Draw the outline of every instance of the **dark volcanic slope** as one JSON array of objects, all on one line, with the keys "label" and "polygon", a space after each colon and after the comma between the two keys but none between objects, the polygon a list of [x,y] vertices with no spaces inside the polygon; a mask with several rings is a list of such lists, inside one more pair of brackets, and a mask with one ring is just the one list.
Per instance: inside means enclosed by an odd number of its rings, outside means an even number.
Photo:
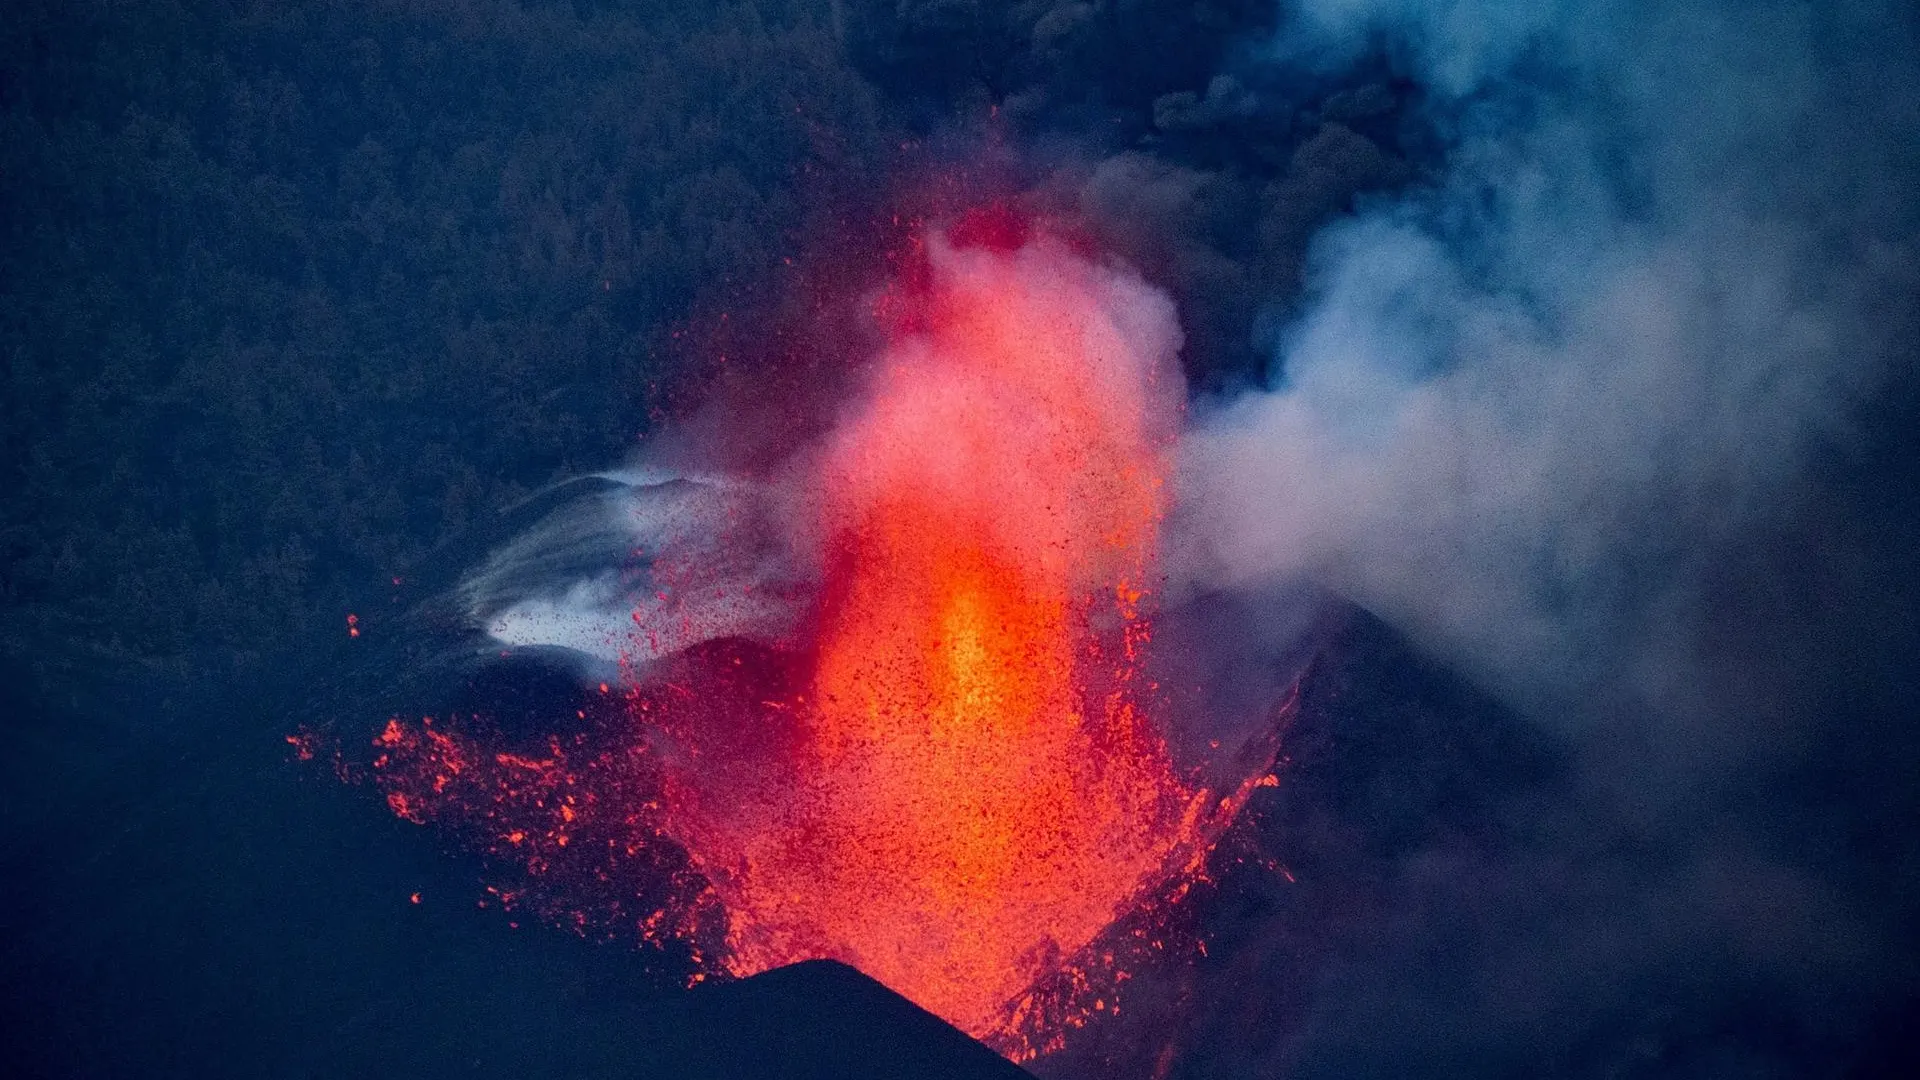
[{"label": "dark volcanic slope", "polygon": [[662,1045],[658,1074],[700,1080],[753,1077],[768,1080],[857,1080],[911,1077],[926,1080],[1031,1080],[1030,1075],[925,1010],[847,965],[823,960],[790,965],[740,982],[719,985],[689,995],[684,1021]]}]

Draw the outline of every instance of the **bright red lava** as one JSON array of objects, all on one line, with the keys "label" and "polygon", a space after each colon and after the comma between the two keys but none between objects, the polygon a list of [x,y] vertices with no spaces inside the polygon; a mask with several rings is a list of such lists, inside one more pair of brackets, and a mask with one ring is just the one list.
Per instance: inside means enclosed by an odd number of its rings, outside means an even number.
[{"label": "bright red lava", "polygon": [[1224,793],[1198,787],[1163,739],[1160,695],[1144,676],[1166,477],[1164,455],[1181,407],[1170,306],[1128,273],[1093,262],[1042,234],[960,246],[932,236],[915,272],[883,294],[875,310],[889,336],[864,397],[823,445],[797,456],[776,484],[793,541],[820,569],[809,640],[784,651],[724,640],[634,674],[611,741],[552,739],[543,754],[509,753],[431,723],[391,723],[379,738],[374,773],[396,814],[440,821],[525,870],[524,885],[501,893],[585,931],[624,920],[655,943],[676,942],[702,970],[739,976],[814,957],[843,959],[1016,1059],[1052,1047],[1076,1010],[1108,1009],[1126,972],[1102,937],[1121,917],[1181,895],[1254,783]]}]

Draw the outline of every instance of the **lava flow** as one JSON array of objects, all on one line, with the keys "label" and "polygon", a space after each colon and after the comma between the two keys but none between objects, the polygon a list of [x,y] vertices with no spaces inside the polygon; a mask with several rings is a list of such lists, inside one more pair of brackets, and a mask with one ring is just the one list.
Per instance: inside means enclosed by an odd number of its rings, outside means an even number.
[{"label": "lava flow", "polygon": [[[704,962],[734,976],[820,956],[848,961],[965,1030],[1015,1052],[1033,1047],[1021,996],[1066,969],[1117,919],[1189,877],[1247,792],[1204,790],[1168,748],[1158,692],[1145,674],[1159,527],[1166,500],[1164,455],[1182,407],[1171,304],[1128,272],[1099,264],[1042,234],[980,244],[929,238],[912,273],[881,295],[875,309],[888,338],[859,400],[822,444],[798,454],[762,488],[783,543],[815,580],[799,642],[756,643],[725,639],[631,671],[623,746],[601,751],[594,768],[565,769],[561,744],[539,760],[475,751],[403,727],[386,731],[379,777],[397,811],[420,820],[484,804],[486,845],[539,860],[526,868],[563,896],[565,880],[663,872],[649,845],[684,852],[670,872],[699,887],[642,890],[665,905],[641,920],[643,934],[691,934],[717,920]],[[523,794],[532,776],[544,777],[537,799]]]}]

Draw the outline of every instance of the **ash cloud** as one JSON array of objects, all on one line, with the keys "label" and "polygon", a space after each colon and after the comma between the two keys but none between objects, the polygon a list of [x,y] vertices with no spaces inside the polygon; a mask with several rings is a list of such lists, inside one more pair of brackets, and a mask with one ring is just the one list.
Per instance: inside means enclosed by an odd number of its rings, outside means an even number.
[{"label": "ash cloud", "polygon": [[1871,17],[1775,4],[1739,10],[1699,4],[1474,5],[1333,3],[1305,4],[1289,48],[1310,57],[1377,34],[1424,83],[1451,144],[1435,177],[1321,232],[1310,251],[1305,310],[1284,329],[1274,360],[1275,390],[1206,403],[1185,447],[1185,485],[1197,574],[1233,583],[1299,574],[1324,579],[1510,687],[1579,687],[1666,656],[1676,644],[1659,632],[1720,551],[1756,525],[1791,511],[1816,452],[1850,437],[1855,415],[1900,361],[1916,267],[1911,240],[1916,112],[1909,58],[1870,65],[1843,50],[1870,44]]},{"label": "ash cloud", "polygon": [[[1532,4],[1307,0],[1258,66],[1330,75],[1381,58],[1404,81],[1438,153],[1393,194],[1360,195],[1350,214],[1316,232],[1302,267],[1303,297],[1271,296],[1273,348],[1264,386],[1201,400],[1183,445],[1177,538],[1195,591],[1236,593],[1306,580],[1345,594],[1484,687],[1563,749],[1567,768],[1505,796],[1498,838],[1459,836],[1365,857],[1352,903],[1388,914],[1338,943],[1300,1011],[1256,1034],[1221,1017],[1251,1006],[1246,981],[1196,1025],[1186,1076],[1216,1068],[1289,1075],[1863,1075],[1880,1066],[1872,1033],[1913,1005],[1913,844],[1886,836],[1914,809],[1897,766],[1912,755],[1911,466],[1895,398],[1912,392],[1920,94],[1912,11],[1887,5],[1576,2]],[[1233,963],[1279,980],[1300,952],[1280,916]],[[1283,834],[1334,826],[1294,814],[1280,830],[1281,849],[1324,854],[1327,837]],[[1460,764],[1437,757],[1396,775],[1417,786]]]}]

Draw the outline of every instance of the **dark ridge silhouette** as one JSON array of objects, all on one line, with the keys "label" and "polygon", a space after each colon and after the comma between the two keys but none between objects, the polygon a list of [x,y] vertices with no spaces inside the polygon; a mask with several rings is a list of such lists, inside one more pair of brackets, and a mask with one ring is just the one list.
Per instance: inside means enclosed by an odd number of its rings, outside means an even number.
[{"label": "dark ridge silhouette", "polygon": [[1032,1080],[1031,1075],[939,1018],[852,967],[830,960],[814,960],[776,969],[742,981],[711,986],[688,996],[683,1026],[677,1028],[659,1075],[695,1080],[869,1080],[908,1078],[925,1080]]}]

